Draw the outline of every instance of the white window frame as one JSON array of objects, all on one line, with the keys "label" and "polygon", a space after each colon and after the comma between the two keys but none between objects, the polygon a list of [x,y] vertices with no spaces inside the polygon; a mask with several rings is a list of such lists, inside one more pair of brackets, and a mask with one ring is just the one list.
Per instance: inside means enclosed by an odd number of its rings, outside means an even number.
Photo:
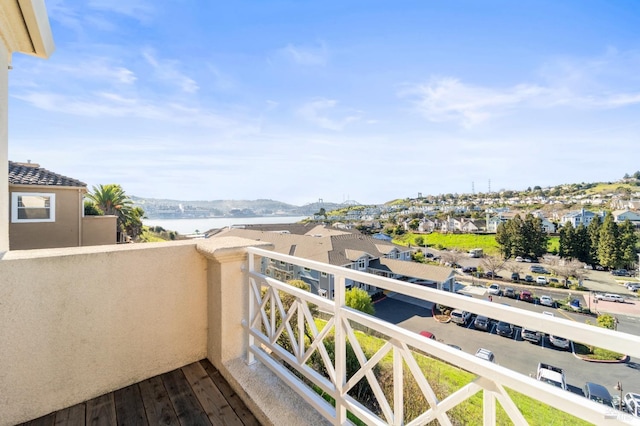
[{"label": "white window frame", "polygon": [[[12,201],[11,206],[11,223],[32,223],[51,222],[55,222],[56,198],[56,193],[25,192],[12,192],[11,197]],[[18,213],[18,199],[23,196],[48,197],[49,199],[49,218],[43,219],[20,219]]]}]

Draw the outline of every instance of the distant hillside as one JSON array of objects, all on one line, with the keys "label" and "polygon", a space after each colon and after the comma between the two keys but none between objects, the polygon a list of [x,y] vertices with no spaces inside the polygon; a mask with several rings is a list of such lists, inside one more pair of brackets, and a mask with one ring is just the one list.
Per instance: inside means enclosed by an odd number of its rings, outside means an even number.
[{"label": "distant hillside", "polygon": [[342,208],[344,204],[332,203],[312,203],[302,206],[297,206],[274,200],[265,199],[251,200],[202,200],[190,201],[163,199],[157,199],[131,196],[134,206],[140,206],[145,212],[145,216],[150,219],[206,218],[211,217],[246,217],[269,216],[301,216],[312,215],[323,208],[327,211]]}]

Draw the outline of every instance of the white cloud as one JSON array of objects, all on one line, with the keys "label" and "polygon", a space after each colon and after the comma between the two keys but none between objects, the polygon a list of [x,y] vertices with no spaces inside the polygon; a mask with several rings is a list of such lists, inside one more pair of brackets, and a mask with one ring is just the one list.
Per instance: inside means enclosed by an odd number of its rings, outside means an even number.
[{"label": "white cloud", "polygon": [[127,0],[123,1],[113,0],[91,0],[87,3],[90,8],[97,10],[111,12],[134,18],[142,22],[146,21],[154,14],[154,9],[151,2],[144,0]]},{"label": "white cloud", "polygon": [[428,83],[411,86],[399,92],[400,97],[412,98],[417,111],[433,122],[456,121],[466,127],[470,127],[517,109],[542,109],[558,107],[568,107],[576,109],[589,109],[616,108],[640,103],[640,92],[630,93],[619,93],[602,91],[582,93],[571,87],[565,86],[546,86],[534,84],[520,84],[505,88],[497,88],[468,85],[453,77],[431,78]]},{"label": "white cloud", "polygon": [[282,54],[290,60],[299,65],[312,66],[324,65],[328,62],[329,54],[328,50],[325,44],[322,41],[318,47],[306,47],[296,46],[292,44],[288,44],[285,48],[280,49],[281,54]]},{"label": "white cloud", "polygon": [[39,91],[12,96],[26,102],[37,108],[53,112],[88,117],[100,117],[139,118],[168,122],[185,125],[194,125],[205,128],[214,128],[237,132],[237,127],[248,133],[255,131],[249,122],[242,126],[234,120],[209,111],[190,107],[177,103],[160,103],[110,92],[99,92],[89,93],[84,96],[69,96],[47,92]]},{"label": "white cloud", "polygon": [[199,87],[196,81],[192,79],[178,70],[180,63],[177,61],[172,61],[168,60],[162,61],[158,60],[150,49],[146,49],[141,53],[146,60],[154,69],[156,75],[159,79],[176,84],[181,90],[187,93],[194,93],[198,91]]},{"label": "white cloud", "polygon": [[[362,113],[357,111],[351,111],[337,108],[338,104],[337,100],[323,99],[317,99],[303,105],[297,112],[301,117],[314,124],[326,129],[339,131],[349,124],[358,121],[362,118]],[[342,116],[338,118],[333,118],[329,117],[329,113],[336,115]]]}]

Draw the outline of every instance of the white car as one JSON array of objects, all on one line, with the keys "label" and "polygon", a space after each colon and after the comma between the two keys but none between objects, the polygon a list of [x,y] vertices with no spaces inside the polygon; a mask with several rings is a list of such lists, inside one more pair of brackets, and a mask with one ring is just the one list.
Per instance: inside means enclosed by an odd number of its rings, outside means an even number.
[{"label": "white car", "polygon": [[569,349],[570,345],[570,341],[568,339],[558,336],[553,335],[549,335],[549,342],[556,347],[563,349]]},{"label": "white car", "polygon": [[536,279],[536,283],[539,284],[545,285],[547,284],[547,280],[546,277],[542,276],[538,276]]},{"label": "white car", "polygon": [[624,397],[624,403],[626,407],[628,412],[634,416],[640,418],[640,394],[634,393],[627,393]]},{"label": "white car", "polygon": [[515,259],[516,262],[524,262],[524,260],[521,256],[517,256]]},{"label": "white car", "polygon": [[598,301],[611,301],[620,303],[624,303],[625,299],[621,296],[617,294],[612,294],[608,293],[606,294],[596,294],[595,297]]},{"label": "white car", "polygon": [[479,348],[476,353],[475,356],[482,359],[495,363],[495,357],[492,351],[483,348]]},{"label": "white car", "polygon": [[540,304],[546,306],[553,307],[554,305],[554,301],[550,296],[544,295],[542,296],[540,296]]},{"label": "white car", "polygon": [[501,291],[501,289],[499,285],[495,283],[492,283],[488,288],[488,293],[494,295],[499,295]]}]

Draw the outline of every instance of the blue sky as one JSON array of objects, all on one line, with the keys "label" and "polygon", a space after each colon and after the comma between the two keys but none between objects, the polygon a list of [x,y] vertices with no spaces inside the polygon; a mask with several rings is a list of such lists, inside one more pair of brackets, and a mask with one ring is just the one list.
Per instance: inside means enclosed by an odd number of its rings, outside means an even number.
[{"label": "blue sky", "polygon": [[640,168],[640,3],[634,0],[520,1],[343,1],[46,0],[56,50],[48,61],[15,54],[10,75],[9,158],[14,161],[33,161],[48,169],[93,184],[120,183],[129,195],[188,200],[269,198],[300,205],[319,200],[339,202],[349,199],[365,204],[424,194],[465,193],[494,190],[580,182],[613,181]]}]

